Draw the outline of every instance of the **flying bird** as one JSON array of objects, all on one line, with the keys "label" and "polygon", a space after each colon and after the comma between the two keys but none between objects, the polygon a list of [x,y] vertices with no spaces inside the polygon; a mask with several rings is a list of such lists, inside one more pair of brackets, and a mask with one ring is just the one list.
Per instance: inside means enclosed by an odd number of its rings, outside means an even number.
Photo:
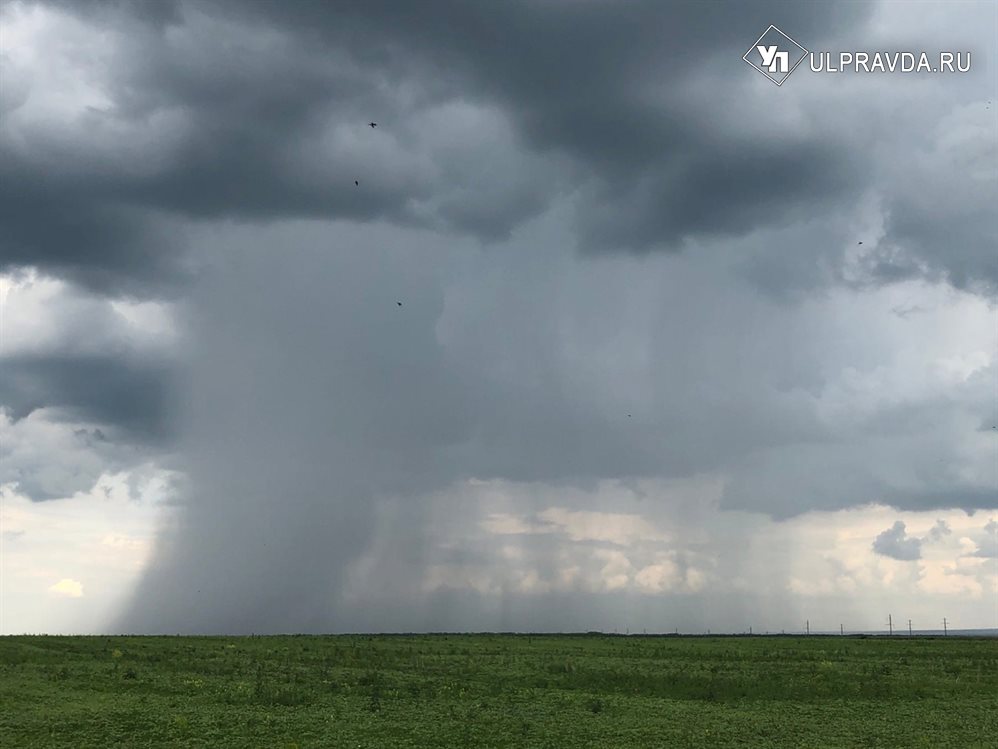
[{"label": "flying bird", "polygon": [[402,306],[402,302],[401,301],[397,301],[397,306],[401,307]]},{"label": "flying bird", "polygon": [[373,122],[368,123],[369,127],[373,128],[372,129],[377,127],[377,123],[372,121]]},{"label": "flying bird", "polygon": [[357,180],[354,181],[355,186],[359,186],[359,181]]},{"label": "flying bird", "polygon": [[859,240],[858,245],[863,245],[863,243],[864,242],[860,241]]}]

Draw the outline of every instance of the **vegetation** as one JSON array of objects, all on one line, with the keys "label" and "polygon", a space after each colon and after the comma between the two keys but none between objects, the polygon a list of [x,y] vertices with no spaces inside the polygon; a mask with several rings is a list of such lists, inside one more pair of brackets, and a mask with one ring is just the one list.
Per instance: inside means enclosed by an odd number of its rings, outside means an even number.
[{"label": "vegetation", "polygon": [[0,747],[413,747],[682,747],[705,746],[836,747],[993,747],[998,731],[998,641],[954,638],[750,637],[656,637],[520,635],[431,635],[423,636],[139,637],[0,637]]}]

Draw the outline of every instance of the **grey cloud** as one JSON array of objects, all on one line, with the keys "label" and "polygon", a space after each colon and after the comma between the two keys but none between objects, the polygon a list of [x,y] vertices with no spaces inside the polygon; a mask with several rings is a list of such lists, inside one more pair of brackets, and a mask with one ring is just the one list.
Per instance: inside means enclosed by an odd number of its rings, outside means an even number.
[{"label": "grey cloud", "polygon": [[764,144],[738,141],[736,135],[727,143],[683,144],[680,148],[684,155],[646,175],[638,175],[605,185],[586,207],[583,222],[583,244],[591,249],[620,246],[645,249],[660,243],[674,247],[685,237],[711,237],[742,234],[762,225],[781,225],[806,218],[817,202],[831,203],[853,186],[857,171],[846,148],[831,144],[793,144],[783,141]]},{"label": "grey cloud", "polygon": [[[452,154],[453,164],[438,171],[432,162],[442,159],[425,149],[438,149],[408,123],[441,101],[419,95],[414,107],[402,108],[378,81],[387,71],[354,59],[351,53],[316,44],[310,34],[231,24],[214,9],[190,5],[168,35],[161,26],[139,27],[99,6],[92,17],[118,34],[106,85],[114,106],[104,112],[88,112],[76,125],[90,125],[88,137],[102,140],[122,131],[137,143],[150,138],[156,117],[173,117],[172,131],[149,143],[142,170],[124,162],[91,165],[91,154],[73,146],[71,124],[62,129],[64,160],[56,168],[46,161],[46,133],[3,142],[4,234],[0,239],[0,268],[35,265],[101,289],[155,292],[157,283],[169,283],[189,270],[191,248],[176,231],[162,231],[162,222],[172,215],[195,220],[222,217],[265,221],[280,217],[341,217],[364,222],[386,217],[404,224],[438,223],[481,232],[486,239],[505,235],[514,223],[537,212],[545,200],[535,185],[545,185],[544,165],[513,158],[522,173],[497,190],[484,186],[491,199],[488,206],[481,204],[479,181],[490,158],[472,143]],[[218,35],[229,39],[224,60],[215,53]],[[380,132],[369,131],[364,124],[373,116],[383,120]],[[457,191],[443,180],[459,180]],[[513,143],[484,143],[510,149]]]},{"label": "grey cloud", "polygon": [[893,487],[885,491],[885,499],[894,506],[904,508],[937,509],[956,507],[971,512],[977,509],[988,508],[995,508],[998,504],[994,489],[982,481],[979,485],[969,485],[964,481],[952,481],[944,488],[937,488],[930,486],[922,488],[907,488],[903,490]]},{"label": "grey cloud", "polygon": [[167,229],[160,216],[113,201],[102,201],[94,185],[54,185],[35,167],[17,164],[15,158],[0,145],[4,166],[0,167],[0,271],[9,271],[21,267],[40,267],[48,273],[75,280],[93,289],[115,295],[176,295],[178,286],[190,278],[181,260],[182,243],[178,244],[178,228]]},{"label": "grey cloud", "polygon": [[872,547],[875,552],[884,556],[903,561],[909,561],[921,559],[922,545],[929,543],[935,543],[940,541],[946,536],[953,532],[944,520],[938,520],[925,536],[921,538],[908,535],[904,521],[896,521],[892,527],[880,533],[876,538]]},{"label": "grey cloud", "polygon": [[907,536],[905,523],[897,520],[892,527],[880,533],[873,542],[872,548],[877,553],[900,561],[913,561],[921,558],[921,539]]},{"label": "grey cloud", "polygon": [[[588,251],[679,249],[693,240],[730,237],[803,223],[831,213],[847,221],[872,194],[882,194],[887,218],[884,235],[857,267],[866,283],[885,284],[916,276],[944,279],[960,287],[993,294],[998,273],[991,251],[998,230],[988,208],[995,200],[993,131],[966,100],[987,72],[954,82],[946,101],[965,108],[947,118],[927,110],[905,117],[894,151],[857,132],[841,113],[826,122],[804,79],[797,88],[755,90],[757,77],[739,58],[759,30],[776,21],[813,47],[864,40],[873,7],[860,4],[738,3],[661,3],[636,0],[628,3],[440,2],[411,5],[403,2],[125,5],[107,2],[57,6],[116,34],[105,87],[114,105],[78,121],[98,138],[106,131],[150,138],[156,118],[173,117],[169,136],[150,140],[141,170],[105,163],[95,171],[86,152],[67,145],[57,170],[41,158],[48,144],[31,136],[24,152],[0,143],[4,156],[5,212],[0,265],[39,264],[102,289],[152,290],[183,278],[201,250],[163,227],[170,217],[259,221],[298,217],[380,220],[467,233],[486,241],[500,240],[565,194],[575,195],[576,242]],[[811,237],[799,252],[803,267],[789,272],[763,256],[751,262],[761,286],[778,294],[802,281],[807,287],[841,280],[843,243],[833,248]],[[447,136],[464,145],[454,149],[434,138],[442,122],[427,115],[453,105],[476,106],[511,125],[510,137],[473,139],[482,122]],[[860,97],[846,109],[856,118],[883,119],[876,96]],[[939,142],[923,146],[925,127],[937,127]],[[968,37],[970,45],[989,47],[979,28]],[[377,132],[363,127],[370,118],[382,121]]]},{"label": "grey cloud", "polygon": [[[118,626],[134,631],[220,631],[246,620],[267,631],[359,621],[345,592],[353,567],[372,554],[380,586],[398,582],[398,559],[415,587],[436,552],[427,498],[468,478],[536,482],[543,487],[589,486],[606,479],[711,477],[724,484],[721,507],[784,517],[882,500],[887,489],[897,489],[897,505],[921,510],[919,492],[947,484],[912,472],[913,455],[958,455],[949,435],[967,409],[976,420],[975,392],[951,392],[950,419],[939,422],[936,402],[922,397],[863,408],[835,393],[845,367],[868,373],[892,366],[890,350],[873,335],[856,338],[851,323],[812,309],[788,308],[758,294],[721,252],[577,260],[564,225],[550,217],[491,253],[439,242],[434,232],[307,222],[211,232],[214,258],[190,309],[193,336],[181,434],[192,485],[183,504],[182,533],[165,535],[135,601]],[[554,563],[539,537],[525,551],[546,574]],[[550,504],[539,496],[536,508],[517,506],[526,517]],[[887,305],[879,323],[899,324]],[[845,408],[840,420],[821,415]],[[386,526],[397,529],[382,546]],[[911,429],[923,421],[934,429]]]},{"label": "grey cloud", "polygon": [[[42,164],[43,142],[30,136],[24,153],[7,142],[4,151],[6,193],[2,265],[37,264],[105,289],[117,284],[153,285],[184,274],[187,243],[156,227],[170,213],[196,219],[227,217],[264,221],[279,217],[331,217],[446,226],[493,241],[544,209],[568,185],[592,184],[592,190],[579,206],[581,245],[642,248],[663,244],[675,247],[684,236],[743,233],[759,222],[786,221],[817,201],[831,202],[855,184],[861,172],[845,144],[833,145],[826,137],[795,143],[783,136],[752,142],[732,132],[703,126],[702,120],[717,121],[720,105],[701,111],[668,91],[709,66],[719,101],[739,79],[714,61],[737,58],[754,33],[777,17],[812,38],[862,22],[867,11],[777,2],[762,4],[724,3],[724,13],[706,14],[698,3],[560,4],[536,3],[406,3],[218,5],[193,2],[156,7],[97,3],[61,7],[117,34],[105,85],[114,105],[78,121],[96,134],[120,130],[142,139],[157,115],[177,118],[169,138],[152,143],[142,171],[103,163],[98,173],[87,165],[89,154],[69,148],[58,170]],[[512,122],[516,140],[502,145],[518,163],[516,179],[504,185],[482,150],[489,141],[451,153],[431,145],[419,114],[443,103],[463,101],[492,108]],[[328,133],[351,133],[351,148],[329,147]],[[407,152],[427,155],[435,167],[398,158]],[[363,125],[370,118],[383,120],[378,132],[366,132]],[[224,59],[216,53],[218,38],[226,39]]]},{"label": "grey cloud", "polygon": [[183,22],[182,0],[45,0],[45,5],[58,8],[66,12],[85,13],[89,16],[109,22],[123,19],[140,24],[148,24],[158,29]]},{"label": "grey cloud", "polygon": [[972,555],[976,557],[991,559],[993,558],[998,559],[998,521],[992,519],[981,529],[983,532],[977,534],[976,549]]},{"label": "grey cloud", "polygon": [[[806,8],[790,3],[722,3],[723,14],[707,14],[695,3],[632,2],[570,5],[514,3],[497,12],[494,5],[463,4],[421,7],[418,13],[400,3],[373,4],[343,15],[368,33],[361,44],[387,37],[404,50],[422,54],[453,70],[463,71],[513,113],[529,143],[538,149],[569,154],[598,186],[580,207],[580,233],[583,246],[646,248],[655,244],[674,247],[685,235],[739,233],[759,223],[785,221],[805,205],[838,197],[860,181],[861,171],[846,146],[818,140],[796,144],[784,134],[767,139],[740,137],[735,122],[728,130],[702,126],[706,120],[717,124],[731,87],[744,83],[716,60],[737,60],[751,39],[749,29],[764,28],[774,18],[814,40],[863,21],[865,11],[858,6]],[[699,108],[674,92],[706,69],[712,74],[698,84],[714,91]]]},{"label": "grey cloud", "polygon": [[927,535],[923,540],[927,542],[936,542],[942,540],[945,536],[950,535],[952,531],[948,524],[943,520],[937,520],[936,524],[932,527]]},{"label": "grey cloud", "polygon": [[[721,506],[785,516],[882,500],[910,509],[994,506],[993,490],[950,472],[917,470],[933,452],[956,463],[958,416],[979,406],[981,395],[955,386],[949,398],[863,401],[863,390],[835,393],[844,370],[866,375],[890,364],[887,339],[855,345],[855,327],[817,319],[813,307],[834,283],[862,289],[922,276],[985,292],[993,275],[987,175],[969,188],[957,159],[928,128],[971,95],[956,84],[950,94],[830,91],[805,78],[776,90],[739,59],[766,25],[778,22],[814,46],[862,33],[874,7],[860,4],[742,3],[186,3],[164,6],[103,3],[60,5],[106,34],[108,61],[94,72],[111,103],[0,139],[0,269],[35,265],[113,295],[174,293],[195,281],[184,387],[173,392],[161,363],[128,356],[14,358],[0,398],[21,416],[50,403],[97,422],[79,440],[100,447],[94,429],[115,423],[138,444],[162,444],[178,433],[191,479],[177,534],[165,533],[123,627],[147,631],[189,627],[200,630],[325,628],[346,618],[345,580],[388,522],[408,529],[388,552],[420,571],[431,556],[425,497],[469,476],[577,486],[609,478],[713,476],[726,481]],[[883,236],[850,261],[867,203],[879,194],[886,209]],[[35,104],[28,80],[5,105],[13,124]],[[351,622],[378,622],[376,609],[355,614]],[[426,621],[449,621],[443,604]],[[451,621],[480,621],[462,610]],[[918,116],[899,104],[917,100]]]},{"label": "grey cloud", "polygon": [[0,419],[4,432],[4,439],[0,449],[0,485],[15,485],[18,493],[35,502],[68,498],[79,492],[89,492],[103,474],[129,471],[132,493],[137,495],[138,484],[146,480],[151,464],[157,461],[166,466],[170,458],[161,450],[144,445],[112,428],[79,418],[78,414],[54,408],[41,409],[15,421],[6,409],[0,407]]},{"label": "grey cloud", "polygon": [[22,355],[3,358],[4,377],[0,382],[0,404],[4,405],[17,420],[43,407],[59,409],[69,418],[114,426],[119,438],[146,443],[163,444],[172,437],[173,425],[168,410],[172,365],[165,362],[131,360],[120,355],[107,354],[78,357],[50,355]]},{"label": "grey cloud", "polygon": [[[90,488],[100,471],[93,463],[103,461],[108,471],[122,470],[171,449],[175,424],[171,409],[174,394],[177,352],[173,305],[134,304],[132,300],[113,302],[75,286],[32,274],[17,274],[4,280],[0,362],[0,406],[14,442],[21,446],[4,456],[4,480],[16,480],[22,493],[35,500],[59,498]],[[46,453],[41,461],[36,449],[27,449],[33,440]]]},{"label": "grey cloud", "polygon": [[[816,140],[794,144],[786,135],[767,139],[739,137],[737,131],[703,127],[702,119],[716,122],[728,90],[739,78],[715,62],[728,54],[737,61],[756,27],[763,28],[775,17],[814,39],[864,20],[861,8],[802,7],[792,3],[723,3],[723,15],[705,14],[697,3],[594,3],[581,6],[523,2],[505,4],[471,3],[423,4],[417,9],[400,2],[341,4],[330,14],[309,6],[266,6],[265,15],[284,27],[317,29],[331,44],[377,50],[386,57],[409,55],[428,64],[428,71],[507,110],[530,148],[566,155],[575,163],[574,180],[593,184],[579,206],[581,245],[591,248],[673,246],[686,235],[740,233],[759,223],[785,221],[806,204],[842,195],[862,174],[846,147]],[[707,68],[712,75],[700,85],[717,89],[710,106],[698,108],[674,91]]]},{"label": "grey cloud", "polygon": [[[942,278],[956,287],[998,298],[998,222],[992,208],[998,201],[998,112],[984,107],[983,93],[969,103],[957,105],[937,122],[926,143],[912,144],[908,158],[892,158],[883,181],[892,185],[884,207],[887,218],[886,232],[873,275],[889,281],[893,277],[925,276]],[[993,91],[996,72],[992,71],[990,86]]]}]

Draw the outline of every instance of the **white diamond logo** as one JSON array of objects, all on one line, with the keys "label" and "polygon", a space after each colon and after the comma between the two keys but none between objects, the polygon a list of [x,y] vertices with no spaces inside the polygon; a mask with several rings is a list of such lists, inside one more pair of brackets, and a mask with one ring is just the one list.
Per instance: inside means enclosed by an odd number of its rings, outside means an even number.
[{"label": "white diamond logo", "polygon": [[778,86],[782,85],[789,76],[809,54],[808,50],[776,26],[770,25],[767,29],[743,56],[743,60]]}]

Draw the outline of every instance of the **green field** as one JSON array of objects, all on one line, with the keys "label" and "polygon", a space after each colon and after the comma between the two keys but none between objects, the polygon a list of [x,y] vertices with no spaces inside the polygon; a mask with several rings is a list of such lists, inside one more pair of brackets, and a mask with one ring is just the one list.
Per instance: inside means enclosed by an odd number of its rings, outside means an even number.
[{"label": "green field", "polygon": [[659,747],[722,746],[835,747],[998,747],[998,641],[991,639],[804,637],[649,637],[514,635],[426,635],[422,636],[140,637],[0,637],[0,747]]}]

